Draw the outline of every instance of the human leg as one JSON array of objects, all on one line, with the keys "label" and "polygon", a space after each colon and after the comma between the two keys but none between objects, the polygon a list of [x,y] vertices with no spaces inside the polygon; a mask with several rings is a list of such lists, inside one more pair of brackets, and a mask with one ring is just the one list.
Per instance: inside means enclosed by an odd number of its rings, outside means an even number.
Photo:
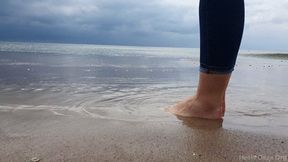
[{"label": "human leg", "polygon": [[196,117],[212,119],[218,119],[223,117],[225,112],[225,94],[232,72],[234,68],[242,37],[244,24],[244,0],[200,0],[199,14],[200,16],[200,66],[199,82],[196,94],[170,108],[169,111],[177,115],[189,117]]}]

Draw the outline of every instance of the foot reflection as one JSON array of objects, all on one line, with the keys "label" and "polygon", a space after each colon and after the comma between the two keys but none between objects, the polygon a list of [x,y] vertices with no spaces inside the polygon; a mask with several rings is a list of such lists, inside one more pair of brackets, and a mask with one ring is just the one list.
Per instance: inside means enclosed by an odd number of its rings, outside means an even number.
[{"label": "foot reflection", "polygon": [[212,120],[210,119],[195,118],[191,117],[185,117],[177,115],[176,116],[177,118],[182,121],[183,125],[187,126],[194,129],[217,129],[222,128],[223,119]]}]

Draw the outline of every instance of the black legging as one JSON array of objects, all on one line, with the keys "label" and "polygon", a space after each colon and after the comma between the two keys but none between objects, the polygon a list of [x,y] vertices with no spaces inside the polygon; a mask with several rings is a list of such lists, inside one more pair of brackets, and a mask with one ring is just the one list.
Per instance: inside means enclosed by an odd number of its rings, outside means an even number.
[{"label": "black legging", "polygon": [[200,0],[199,14],[200,16],[200,71],[207,73],[218,73],[227,74],[231,73],[234,69],[235,64],[239,49],[242,37],[244,25],[244,15],[245,11],[244,6],[244,0]]}]

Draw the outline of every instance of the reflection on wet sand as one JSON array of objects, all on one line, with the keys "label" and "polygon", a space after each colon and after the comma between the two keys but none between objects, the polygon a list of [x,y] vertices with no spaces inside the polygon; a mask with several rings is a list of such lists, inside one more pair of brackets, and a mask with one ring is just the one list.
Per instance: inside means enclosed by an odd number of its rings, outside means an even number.
[{"label": "reflection on wet sand", "polygon": [[177,119],[181,120],[183,124],[184,125],[191,128],[196,129],[217,129],[222,128],[223,119],[214,120],[199,118],[189,117],[185,117],[177,115],[176,114]]}]

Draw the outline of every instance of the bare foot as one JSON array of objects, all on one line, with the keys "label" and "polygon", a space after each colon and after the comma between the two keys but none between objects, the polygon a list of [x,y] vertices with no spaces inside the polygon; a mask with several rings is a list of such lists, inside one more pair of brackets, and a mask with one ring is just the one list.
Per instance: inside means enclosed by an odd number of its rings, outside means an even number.
[{"label": "bare foot", "polygon": [[195,97],[191,97],[181,102],[177,103],[177,104],[170,108],[168,108],[168,112],[172,113],[173,114],[185,117],[193,117],[209,119],[222,119],[223,115],[224,117],[225,109],[225,100],[223,99],[221,103],[217,105],[218,104],[213,104],[206,102],[201,101],[194,96]]}]

